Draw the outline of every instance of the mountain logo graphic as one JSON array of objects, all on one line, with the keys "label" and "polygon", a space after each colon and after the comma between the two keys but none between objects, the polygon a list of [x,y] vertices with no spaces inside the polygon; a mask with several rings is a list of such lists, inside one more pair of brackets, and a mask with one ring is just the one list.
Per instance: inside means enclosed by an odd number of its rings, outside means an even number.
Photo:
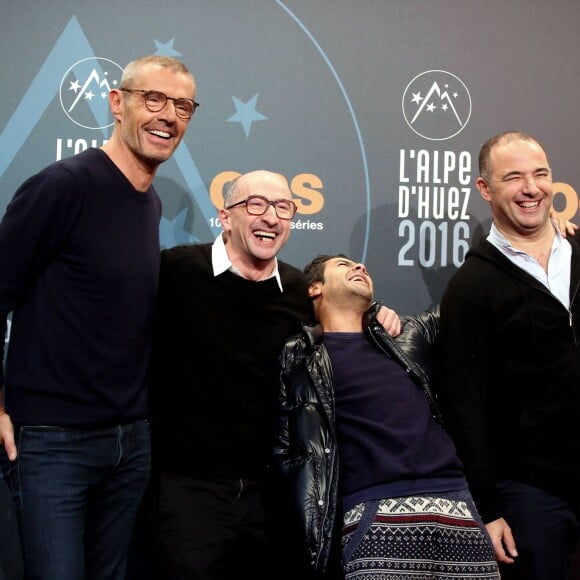
[{"label": "mountain logo graphic", "polygon": [[413,78],[404,91],[402,101],[403,115],[409,127],[417,134],[426,139],[436,141],[449,139],[455,136],[465,128],[471,116],[471,98],[467,87],[459,77],[443,70],[430,70],[422,73]]},{"label": "mountain logo graphic", "polygon": [[119,85],[123,70],[117,63],[108,59],[99,57],[89,57],[77,62],[67,70],[60,83],[60,102],[64,112],[75,124],[87,129],[103,129],[112,125],[114,121],[110,112],[108,97],[109,91]]}]

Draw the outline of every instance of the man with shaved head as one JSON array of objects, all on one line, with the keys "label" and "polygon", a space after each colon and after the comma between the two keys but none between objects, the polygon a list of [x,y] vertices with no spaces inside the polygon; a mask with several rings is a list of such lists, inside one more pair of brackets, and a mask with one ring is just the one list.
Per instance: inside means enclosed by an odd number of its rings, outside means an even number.
[{"label": "man with shaved head", "polygon": [[[301,271],[276,257],[290,236],[290,225],[297,208],[284,175],[259,169],[242,175],[226,186],[219,216],[223,230],[213,243],[182,246],[163,251],[153,364],[153,436],[158,508],[157,533],[159,549],[159,576],[168,579],[218,580],[272,573],[268,540],[278,541],[277,532],[267,535],[265,505],[271,487],[267,483],[273,436],[274,409],[279,373],[278,355],[286,337],[312,316],[305,277]],[[284,534],[285,523],[278,512],[270,511],[275,528]],[[280,578],[286,564],[274,575]]]}]

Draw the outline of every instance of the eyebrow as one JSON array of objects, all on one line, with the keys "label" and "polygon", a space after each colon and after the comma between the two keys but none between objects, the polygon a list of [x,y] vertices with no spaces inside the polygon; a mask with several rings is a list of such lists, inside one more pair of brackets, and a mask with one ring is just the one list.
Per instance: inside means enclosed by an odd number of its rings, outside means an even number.
[{"label": "eyebrow", "polygon": [[[527,173],[522,171],[513,170],[499,177],[502,179],[502,180],[517,176],[523,176]],[[545,172],[550,173],[550,168],[548,167],[542,166],[537,168],[530,173],[533,175],[535,175],[540,172]]]}]

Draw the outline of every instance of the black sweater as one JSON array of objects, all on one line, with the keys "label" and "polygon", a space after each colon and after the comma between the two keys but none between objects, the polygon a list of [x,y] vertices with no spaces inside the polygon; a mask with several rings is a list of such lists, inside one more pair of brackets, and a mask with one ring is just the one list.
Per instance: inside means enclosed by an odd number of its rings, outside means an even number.
[{"label": "black sweater", "polygon": [[576,496],[580,480],[580,431],[578,424],[580,412],[580,298],[578,291],[580,280],[580,245],[577,236],[568,238],[572,245],[570,303],[569,312],[542,284],[510,261],[486,240],[468,254],[464,264],[450,281],[441,303],[441,337],[445,366],[441,404],[445,423],[455,440],[458,451],[465,465],[467,478],[479,511],[486,523],[501,516],[495,497],[494,486],[499,479],[515,479],[564,497]]},{"label": "black sweater", "polygon": [[95,426],[129,422],[147,417],[147,392],[145,380],[150,355],[159,267],[159,226],[161,203],[153,187],[145,192],[137,191],[102,150],[91,148],[82,153],[55,163],[28,179],[14,195],[0,224],[0,337],[8,314],[12,310],[12,325],[5,372],[5,403],[13,422],[30,425]]},{"label": "black sweater", "polygon": [[287,337],[300,329],[301,322],[309,319],[311,313],[305,278],[299,270],[279,260],[278,265],[284,291],[280,290],[275,278],[257,282],[248,280],[227,271],[214,278],[211,262],[211,244],[176,247],[163,251],[153,365],[153,443],[159,446],[158,463],[160,470],[203,477],[219,476],[234,477],[259,474],[271,454],[273,407],[277,390],[279,370],[277,357]]}]

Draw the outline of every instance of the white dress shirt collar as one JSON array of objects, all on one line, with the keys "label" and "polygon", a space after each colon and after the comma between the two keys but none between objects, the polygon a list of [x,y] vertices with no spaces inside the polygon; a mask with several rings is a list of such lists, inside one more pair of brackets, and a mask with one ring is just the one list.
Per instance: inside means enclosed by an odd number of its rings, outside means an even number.
[{"label": "white dress shirt collar", "polygon": [[[228,256],[222,234],[221,232],[216,238],[212,246],[212,265],[214,278],[219,275],[228,270],[237,275],[243,277],[240,271],[233,265]],[[266,279],[275,277],[281,292],[283,292],[283,287],[279,273],[277,257],[275,259],[274,268],[271,274]]]}]

